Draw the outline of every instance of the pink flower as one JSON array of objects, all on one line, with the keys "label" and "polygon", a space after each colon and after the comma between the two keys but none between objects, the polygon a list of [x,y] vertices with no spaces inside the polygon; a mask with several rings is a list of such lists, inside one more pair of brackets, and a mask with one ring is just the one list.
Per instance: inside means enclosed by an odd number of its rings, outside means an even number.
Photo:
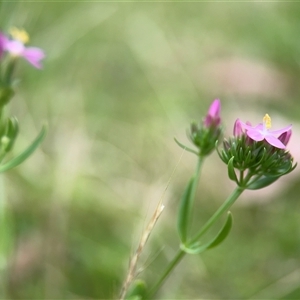
[{"label": "pink flower", "polygon": [[204,126],[207,127],[216,126],[220,125],[221,120],[220,116],[221,104],[219,99],[215,99],[212,103],[204,120]]},{"label": "pink flower", "polygon": [[40,48],[34,47],[27,47],[24,45],[28,42],[29,38],[26,32],[14,28],[10,31],[13,38],[14,39],[10,39],[1,33],[0,38],[0,56],[1,54],[1,48],[9,53],[13,57],[23,57],[31,64],[38,69],[42,69],[41,61],[45,56],[44,52]]},{"label": "pink flower", "polygon": [[271,145],[277,148],[284,149],[286,148],[286,144],[287,144],[290,138],[292,131],[291,132],[292,125],[290,125],[278,130],[270,130],[271,126],[271,120],[270,115],[266,114],[263,119],[263,123],[258,124],[257,126],[253,127],[244,123],[240,121],[243,127],[246,131],[247,136],[251,138],[252,140],[259,141],[265,140]]}]

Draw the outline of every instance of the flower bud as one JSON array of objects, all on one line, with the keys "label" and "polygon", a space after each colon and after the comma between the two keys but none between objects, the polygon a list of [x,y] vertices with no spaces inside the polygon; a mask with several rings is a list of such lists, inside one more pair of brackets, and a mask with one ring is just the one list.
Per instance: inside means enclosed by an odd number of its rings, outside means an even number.
[{"label": "flower bud", "polygon": [[205,156],[211,153],[215,149],[215,145],[221,134],[222,130],[220,125],[221,121],[220,114],[221,105],[219,99],[215,99],[212,103],[202,123],[198,124],[194,122],[191,123],[190,131],[188,134],[188,136],[193,143],[199,150],[199,156]]},{"label": "flower bud", "polygon": [[208,128],[213,126],[215,127],[219,126],[221,122],[220,113],[221,108],[221,104],[219,99],[215,99],[212,103],[204,120],[204,126]]},{"label": "flower bud", "polygon": [[237,119],[235,122],[233,130],[233,134],[235,137],[239,137],[240,136],[244,133],[241,121],[239,120],[241,119]]}]

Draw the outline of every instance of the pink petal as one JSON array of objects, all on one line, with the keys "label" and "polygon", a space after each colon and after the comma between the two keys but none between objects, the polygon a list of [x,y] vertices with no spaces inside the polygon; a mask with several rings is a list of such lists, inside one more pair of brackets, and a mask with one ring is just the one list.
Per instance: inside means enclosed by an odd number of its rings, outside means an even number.
[{"label": "pink petal", "polygon": [[277,138],[272,135],[267,135],[265,138],[268,143],[273,146],[277,148],[284,149],[285,149],[285,145]]},{"label": "pink petal", "polygon": [[261,123],[260,123],[254,127],[254,129],[262,131],[264,131],[264,125]]},{"label": "pink petal", "polygon": [[273,135],[279,135],[290,130],[292,127],[292,125],[288,125],[290,126],[287,126],[282,129],[272,131],[268,131]]},{"label": "pink petal", "polygon": [[233,131],[234,136],[241,136],[243,134],[243,130],[242,121],[241,123],[240,119],[237,119],[235,122],[234,126]]},{"label": "pink petal", "polygon": [[3,47],[4,49],[6,45],[9,40],[6,35],[4,35],[1,31],[0,34],[0,40],[1,44]]},{"label": "pink petal", "polygon": [[214,118],[220,117],[219,116],[220,114],[221,104],[219,99],[215,99],[212,103],[209,109],[208,114]]},{"label": "pink petal", "polygon": [[288,131],[281,134],[278,138],[284,145],[287,145],[289,141],[292,134],[292,130],[288,130]]},{"label": "pink petal", "polygon": [[1,58],[3,53],[5,49],[5,45],[7,41],[7,37],[2,33],[0,31],[0,58]]},{"label": "pink petal", "polygon": [[251,128],[250,130],[246,130],[248,131],[246,132],[248,136],[252,139],[256,141],[261,141],[265,138],[263,134],[260,132]]},{"label": "pink petal", "polygon": [[5,44],[5,50],[7,51],[12,55],[19,56],[23,56],[23,55],[25,48],[23,44],[19,41],[15,40],[7,40]]},{"label": "pink petal", "polygon": [[23,57],[28,60],[28,62],[32,64],[35,67],[39,69],[43,68],[40,62],[45,56],[44,52],[39,48],[33,47],[29,47],[25,49],[23,53]]},{"label": "pink petal", "polygon": [[1,32],[0,33],[0,41],[4,43],[7,41],[7,37]]},{"label": "pink petal", "polygon": [[210,106],[207,114],[204,119],[204,124],[206,127],[215,126],[219,126],[220,122],[221,122],[220,113],[221,106],[220,101],[219,99],[215,99]]},{"label": "pink petal", "polygon": [[245,122],[240,121],[241,124],[244,129],[249,130],[263,130],[263,124],[261,123],[254,127],[252,127],[250,122],[243,123]]}]

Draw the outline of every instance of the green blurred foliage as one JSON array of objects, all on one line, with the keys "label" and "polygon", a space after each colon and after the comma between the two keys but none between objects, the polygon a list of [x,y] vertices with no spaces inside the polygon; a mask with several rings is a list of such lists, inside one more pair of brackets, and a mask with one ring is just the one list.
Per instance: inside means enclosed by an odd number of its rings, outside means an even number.
[{"label": "green blurred foliage", "polygon": [[[42,72],[34,69],[25,60],[19,61],[16,75],[20,80],[16,94],[10,106],[10,112],[20,120],[20,136],[13,151],[18,154],[36,135],[45,120],[49,125],[49,133],[41,148],[23,165],[5,174],[1,200],[6,222],[3,218],[0,267],[2,299],[102,299],[117,298],[127,271],[128,262],[146,223],[154,209],[181,155],[181,149],[173,142],[173,135],[186,142],[185,131],[192,119],[201,120],[212,99],[221,98],[224,123],[230,133],[235,118],[246,120],[255,114],[259,121],[266,111],[294,123],[294,138],[296,140],[300,109],[299,105],[300,45],[298,34],[300,28],[299,5],[291,2],[253,3],[248,2],[150,3],[68,1],[60,2],[2,2],[0,18],[1,30],[6,31],[12,26],[25,28],[31,36],[30,44],[44,49],[47,55]],[[234,226],[229,238],[219,247],[201,255],[186,257],[171,276],[157,296],[163,299],[300,299],[299,174],[297,170],[277,190],[268,194],[252,192],[233,207]],[[172,178],[166,197],[167,205],[142,255],[139,267],[145,268],[141,275],[150,286],[179,247],[175,219],[179,200],[197,159],[186,153]],[[199,187],[194,226],[204,223],[231,190],[225,165],[213,154]]]}]

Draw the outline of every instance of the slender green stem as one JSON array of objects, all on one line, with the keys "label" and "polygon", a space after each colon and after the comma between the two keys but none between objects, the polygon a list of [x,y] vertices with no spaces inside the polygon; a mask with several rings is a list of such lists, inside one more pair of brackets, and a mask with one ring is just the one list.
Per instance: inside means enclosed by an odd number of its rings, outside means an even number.
[{"label": "slender green stem", "polygon": [[201,172],[201,169],[204,161],[204,157],[200,156],[199,157],[196,168],[194,177],[193,184],[191,192],[191,197],[192,201],[190,206],[192,211],[193,204],[195,197],[197,189],[200,176]]},{"label": "slender green stem", "polygon": [[151,299],[164,282],[165,280],[171,272],[178,264],[184,256],[186,254],[183,250],[179,249],[172,261],[171,261],[162,275],[156,283],[150,290],[148,294],[148,298]]},{"label": "slender green stem", "polygon": [[6,74],[4,76],[4,83],[8,86],[12,85],[11,84],[12,79],[12,75],[15,69],[16,63],[16,58],[11,58],[11,60],[8,64],[6,71]]},{"label": "slender green stem", "polygon": [[10,245],[12,245],[12,231],[11,227],[9,223],[9,215],[7,210],[7,206],[5,194],[5,187],[3,179],[3,174],[0,174],[0,241],[1,239],[0,248],[1,263],[0,274],[1,281],[0,284],[0,298],[5,299],[7,295],[7,290],[8,282],[7,280],[8,278],[6,273],[9,254],[11,251]]},{"label": "slender green stem", "polygon": [[244,171],[240,171],[240,177],[239,182],[242,183],[244,179]]},{"label": "slender green stem", "polygon": [[201,172],[200,172],[204,161],[204,157],[200,156],[199,157],[196,168],[195,173],[195,178],[192,192],[192,196],[194,199],[196,191]]},{"label": "slender green stem", "polygon": [[213,215],[204,225],[201,229],[195,236],[192,240],[191,243],[192,244],[197,241],[198,241],[201,236],[216,222],[223,213],[227,211],[238,198],[241,195],[245,188],[241,187],[238,186],[226,200]]},{"label": "slender green stem", "polygon": [[[223,213],[229,209],[234,202],[235,202],[245,189],[244,187],[236,187],[234,191],[232,193],[213,215],[204,225],[191,241],[190,244],[191,244],[199,240],[200,237],[214,224]],[[159,288],[161,287],[165,280],[171,272],[178,264],[185,255],[187,253],[180,249],[175,256],[172,261],[171,261],[162,275],[158,280],[156,283],[149,292],[148,296],[149,298],[153,297]]]},{"label": "slender green stem", "polygon": [[[152,288],[148,294],[149,298],[155,294],[169,274],[181,260],[184,257],[185,253],[184,251],[180,249],[175,256],[172,261],[171,261],[162,275],[156,283]],[[193,185],[192,184],[190,199],[191,197],[190,209],[189,214],[191,214],[193,210],[192,209],[200,176],[201,172],[201,169],[204,161],[204,157],[200,156],[199,156],[194,176]],[[191,216],[189,216],[188,220],[191,220]]]}]

